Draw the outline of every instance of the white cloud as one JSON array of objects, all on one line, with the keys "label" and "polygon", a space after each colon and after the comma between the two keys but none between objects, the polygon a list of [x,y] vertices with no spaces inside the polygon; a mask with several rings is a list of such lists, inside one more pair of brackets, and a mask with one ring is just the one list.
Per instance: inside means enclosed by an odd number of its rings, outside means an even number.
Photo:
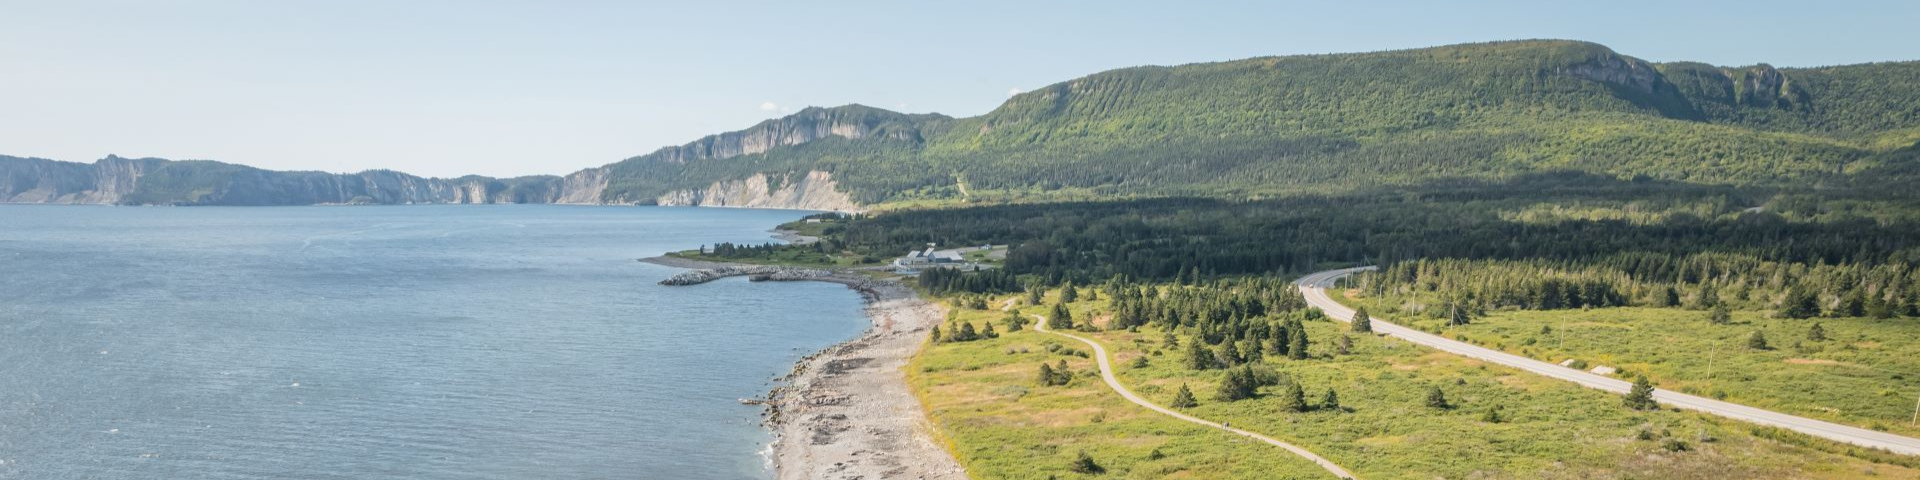
[{"label": "white cloud", "polygon": [[1015,87],[1009,90],[1007,94],[1009,97],[1013,96],[1018,95],[1025,92],[1021,88]]},{"label": "white cloud", "polygon": [[780,106],[773,102],[769,101],[767,102],[763,102],[758,108],[763,111],[776,112],[782,110]]}]

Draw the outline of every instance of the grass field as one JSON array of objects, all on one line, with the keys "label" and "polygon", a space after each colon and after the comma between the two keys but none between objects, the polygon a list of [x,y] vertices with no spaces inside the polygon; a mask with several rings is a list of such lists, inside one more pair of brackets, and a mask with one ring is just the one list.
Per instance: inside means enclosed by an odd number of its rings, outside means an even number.
[{"label": "grass field", "polygon": [[[1328,387],[1337,390],[1343,411],[1287,412],[1271,386],[1258,398],[1233,402],[1213,401],[1219,371],[1190,371],[1179,365],[1178,354],[1161,346],[1162,333],[1148,327],[1137,333],[1114,331],[1091,334],[1111,350],[1121,379],[1144,397],[1168,405],[1181,383],[1190,386],[1202,403],[1188,412],[1293,442],[1339,462],[1363,478],[1536,478],[1559,479],[1649,478],[1920,478],[1920,470],[1838,454],[1848,447],[1711,416],[1673,411],[1638,412],[1623,407],[1621,397],[1433,351],[1388,338],[1354,334],[1350,355],[1332,355],[1334,341],[1347,329],[1344,323],[1308,322],[1317,358],[1300,361],[1273,359],[1266,362],[1305,386],[1309,403],[1318,404]],[[1160,416],[1121,399],[1092,376],[1081,376],[1065,387],[1041,387],[1035,379],[1039,364],[1066,359],[1072,371],[1087,374],[1094,363],[1066,349],[1049,353],[1048,343],[1074,347],[1065,339],[1024,330],[989,340],[931,345],[910,368],[909,378],[957,455],[976,478],[1097,478],[1065,470],[1078,451],[1086,450],[1110,471],[1099,478],[1325,478],[1325,473],[1279,449]],[[990,319],[1004,333],[1003,312],[957,310],[957,318],[981,325]],[[1439,385],[1455,408],[1437,410],[1423,405],[1428,388]],[[1076,319],[1098,318],[1101,301],[1072,304]],[[1496,406],[1504,419],[1492,424],[1483,417]],[[1144,368],[1131,366],[1142,355],[1150,360]],[[1147,460],[1157,447],[1167,458]]]},{"label": "grass field", "polygon": [[[1264,443],[1166,417],[1128,402],[1109,389],[1097,376],[1093,360],[1073,354],[1087,349],[1071,349],[1070,340],[1028,329],[1008,333],[998,321],[1004,313],[956,310],[959,318],[979,327],[991,319],[1003,333],[997,339],[931,345],[907,367],[909,383],[922,400],[955,455],[974,479],[1114,478],[1129,479],[1332,479],[1330,475],[1311,463]],[[1040,386],[1035,379],[1041,363],[1055,364],[1064,359],[1077,376],[1065,386]],[[1107,471],[1097,475],[1073,473],[1068,467],[1083,450]]]},{"label": "grass field", "polygon": [[[1920,324],[1910,319],[1833,318],[1800,320],[1768,318],[1761,312],[1733,312],[1733,321],[1722,326],[1708,322],[1708,312],[1678,309],[1629,307],[1586,310],[1497,311],[1469,325],[1443,328],[1438,320],[1413,320],[1410,325],[1485,346],[1558,363],[1569,358],[1624,369],[1629,375],[1648,374],[1660,388],[1716,398],[1797,415],[1908,435],[1920,435],[1912,423],[1920,395]],[[1393,316],[1389,302],[1343,298],[1349,304],[1367,305],[1377,318]],[[1748,349],[1748,338],[1758,330],[1769,341],[1769,349]],[[1822,326],[1826,340],[1811,340],[1808,333],[1816,322]]]}]

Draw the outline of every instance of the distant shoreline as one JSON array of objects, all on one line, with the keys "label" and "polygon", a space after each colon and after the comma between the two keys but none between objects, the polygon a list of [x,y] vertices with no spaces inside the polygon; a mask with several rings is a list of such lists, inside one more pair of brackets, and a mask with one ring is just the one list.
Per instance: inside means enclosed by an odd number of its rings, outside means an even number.
[{"label": "distant shoreline", "polygon": [[[875,279],[838,269],[830,275],[790,279],[842,284],[861,293],[871,325],[859,336],[802,357],[765,399],[742,399],[766,406],[764,424],[775,437],[766,452],[777,479],[868,478],[966,479],[963,467],[929,435],[936,431],[922,406],[906,384],[903,367],[922,348],[927,332],[945,318],[945,307],[922,299],[914,290],[895,281]],[[659,256],[638,261],[669,267],[702,270],[757,267],[763,266]]]}]

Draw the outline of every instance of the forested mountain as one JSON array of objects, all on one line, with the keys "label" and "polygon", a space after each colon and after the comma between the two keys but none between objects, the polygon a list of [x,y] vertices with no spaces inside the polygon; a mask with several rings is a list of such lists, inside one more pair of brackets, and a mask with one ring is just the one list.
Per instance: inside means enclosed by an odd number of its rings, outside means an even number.
[{"label": "forested mountain", "polygon": [[1601,45],[1569,41],[1515,41],[1372,53],[1276,57],[1165,67],[1140,67],[1103,72],[1018,95],[984,116],[961,119],[891,115],[861,105],[812,112],[889,121],[900,135],[828,138],[702,164],[656,154],[611,165],[614,170],[648,173],[616,179],[609,191],[643,196],[667,188],[692,188],[714,177],[827,170],[860,202],[977,196],[1076,198],[1116,195],[1267,194],[1385,184],[1408,185],[1455,179],[1497,179],[1535,172],[1569,170],[1628,179],[1638,177],[1694,183],[1772,186],[1848,186],[1913,178],[1913,153],[1920,138],[1920,62],[1780,70],[1766,65],[1726,68],[1694,63],[1654,64],[1616,53]]},{"label": "forested mountain", "polygon": [[[1506,179],[1530,173],[1572,171],[1624,179],[1643,178],[1699,184],[1805,188],[1900,186],[1920,177],[1920,61],[1815,68],[1721,67],[1689,62],[1649,63],[1585,41],[1529,40],[1370,53],[1268,57],[1225,62],[1127,68],[1076,78],[1015,96],[985,115],[967,118],[905,114],[857,105],[818,108],[570,175],[506,182],[523,190],[556,192],[545,201],[645,204],[706,197],[700,191],[739,190],[734,183],[759,177],[765,192],[811,176],[862,204],[907,201],[1074,199],[1146,195],[1259,196],[1385,185],[1396,186]],[[164,191],[139,184],[128,201],[194,204],[189,195],[256,178],[206,164],[207,173],[176,175]],[[541,195],[497,196],[504,201],[528,201]]]}]

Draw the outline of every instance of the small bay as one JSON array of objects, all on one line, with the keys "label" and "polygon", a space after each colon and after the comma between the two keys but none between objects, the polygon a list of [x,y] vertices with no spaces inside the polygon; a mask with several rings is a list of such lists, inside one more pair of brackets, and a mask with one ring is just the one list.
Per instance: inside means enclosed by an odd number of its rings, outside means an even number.
[{"label": "small bay", "polygon": [[801,216],[800,212],[732,209],[505,205],[463,206],[177,208],[0,206],[0,478],[406,478],[439,479],[603,478],[766,479],[759,411],[735,400],[762,395],[801,356],[858,334],[866,324],[859,296],[839,285],[806,282],[754,284],[735,278],[696,287],[660,287],[654,283],[678,271],[634,260],[715,242],[770,242],[766,229]]}]

